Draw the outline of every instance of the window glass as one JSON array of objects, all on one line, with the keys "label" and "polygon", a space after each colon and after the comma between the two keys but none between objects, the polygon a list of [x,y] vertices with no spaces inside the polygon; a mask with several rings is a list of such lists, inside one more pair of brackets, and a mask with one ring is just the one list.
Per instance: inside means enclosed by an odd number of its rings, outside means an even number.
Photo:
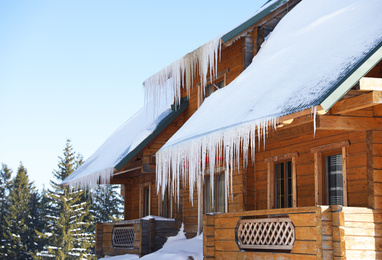
[{"label": "window glass", "polygon": [[[206,213],[217,212],[225,212],[225,175],[223,174],[217,174],[216,176],[215,174],[214,186],[214,190],[212,193],[210,176],[206,176],[204,182],[204,212]],[[214,202],[213,199],[213,194],[214,196]]]},{"label": "window glass", "polygon": [[149,189],[150,188],[146,187],[144,189],[144,216],[150,215],[149,214]]},{"label": "window glass", "polygon": [[275,201],[275,207],[277,208],[281,208],[292,207],[293,194],[292,191],[292,162],[290,161],[286,161],[288,162],[284,162],[275,164]]},{"label": "window glass", "polygon": [[343,184],[342,161],[342,156],[340,153],[335,155],[329,156],[326,157],[326,169],[327,191],[326,193],[327,197],[327,205],[343,205]]}]

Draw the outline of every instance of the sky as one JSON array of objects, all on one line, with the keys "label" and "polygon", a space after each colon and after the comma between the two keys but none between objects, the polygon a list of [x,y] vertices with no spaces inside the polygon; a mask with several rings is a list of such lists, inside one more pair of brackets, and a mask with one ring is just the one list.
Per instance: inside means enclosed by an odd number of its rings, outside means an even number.
[{"label": "sky", "polygon": [[68,138],[76,152],[80,153],[86,159],[120,126],[144,105],[144,96],[143,81],[163,68],[212,39],[223,34],[251,17],[267,0],[221,1],[186,1],[72,0],[58,1],[44,0],[22,0],[16,1],[0,0],[0,163],[5,163],[15,174],[21,162],[26,167],[30,179],[38,188],[49,187],[49,182],[53,177],[52,171],[56,169]]}]

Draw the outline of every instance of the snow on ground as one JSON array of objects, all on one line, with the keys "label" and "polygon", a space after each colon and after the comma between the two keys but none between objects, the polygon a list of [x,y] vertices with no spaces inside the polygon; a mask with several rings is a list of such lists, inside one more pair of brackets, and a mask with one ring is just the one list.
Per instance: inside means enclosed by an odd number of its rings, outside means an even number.
[{"label": "snow on ground", "polygon": [[106,260],[134,260],[138,259],[147,260],[169,260],[167,259],[176,260],[186,260],[191,258],[196,260],[203,259],[203,234],[191,239],[186,238],[184,233],[183,224],[177,236],[169,237],[163,247],[163,248],[155,252],[144,256],[140,258],[136,255],[126,254],[126,255],[110,257],[100,258]]}]

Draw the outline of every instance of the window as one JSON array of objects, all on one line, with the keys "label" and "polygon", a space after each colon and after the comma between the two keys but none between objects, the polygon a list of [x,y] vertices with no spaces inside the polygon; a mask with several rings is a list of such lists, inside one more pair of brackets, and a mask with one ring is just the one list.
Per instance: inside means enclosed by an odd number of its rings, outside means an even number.
[{"label": "window", "polygon": [[151,187],[150,189],[151,184],[149,181],[148,183],[142,184],[140,186],[139,208],[139,212],[140,218],[144,217],[151,214],[150,210],[151,198]]},{"label": "window", "polygon": [[215,91],[226,86],[227,80],[227,74],[230,70],[228,68],[224,70],[217,73],[216,77],[210,78],[212,77],[207,78],[207,84],[211,82],[214,84],[210,84],[203,88],[200,84],[198,84],[197,91],[198,91],[197,100],[197,106],[200,107],[200,106],[204,101],[207,97],[208,97]]},{"label": "window", "polygon": [[144,190],[144,214],[142,215],[146,216],[150,214],[149,212],[149,208],[150,204],[149,206],[150,196],[149,187],[145,187]]},{"label": "window", "polygon": [[292,177],[292,161],[286,161],[288,162],[283,162],[275,164],[275,193],[276,191],[275,198],[275,208],[288,208],[293,206],[293,200]]},{"label": "window", "polygon": [[326,174],[322,176],[326,179],[322,181],[326,184],[322,186],[327,190],[322,193],[324,197],[323,203],[329,205],[343,205],[343,175],[342,154],[334,154],[336,155],[326,156],[325,158],[326,170]]},{"label": "window", "polygon": [[266,158],[265,161],[268,165],[268,180],[267,199],[268,209],[277,208],[297,207],[296,188],[296,157],[298,157],[298,152],[293,152],[295,153],[290,153],[273,157]]},{"label": "window", "polygon": [[172,204],[171,191],[171,187],[169,186],[167,186],[165,191],[165,195],[164,193],[163,197],[161,193],[159,193],[159,206],[160,204],[159,211],[159,215],[166,218],[172,218]]},{"label": "window", "polygon": [[214,187],[214,189],[211,188],[211,183],[210,176],[205,176],[204,183],[204,213],[219,212],[226,212],[226,206],[225,208],[226,203],[225,188],[225,173],[215,174]]},{"label": "window", "polygon": [[330,144],[312,148],[310,152],[314,153],[315,163],[314,167],[315,171],[315,205],[342,205],[347,206],[347,193],[346,170],[346,154],[347,148],[350,144],[348,140],[336,143]]},{"label": "window", "polygon": [[205,87],[205,92],[204,99],[205,99],[210,96],[213,92],[220,88],[224,87],[224,81],[220,81],[220,82],[215,84],[211,84]]}]

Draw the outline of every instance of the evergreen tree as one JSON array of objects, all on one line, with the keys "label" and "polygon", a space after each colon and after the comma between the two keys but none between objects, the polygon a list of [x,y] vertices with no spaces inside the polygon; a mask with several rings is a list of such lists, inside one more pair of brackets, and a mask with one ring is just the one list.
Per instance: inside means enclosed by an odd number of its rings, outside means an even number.
[{"label": "evergreen tree", "polygon": [[92,212],[94,216],[95,222],[99,223],[119,221],[123,218],[123,201],[122,196],[118,193],[119,185],[105,185],[103,184],[98,186],[94,193],[93,198]]},{"label": "evergreen tree", "polygon": [[37,252],[43,249],[43,244],[39,238],[38,233],[43,231],[44,225],[43,221],[44,209],[44,204],[42,204],[42,195],[38,192],[34,186],[30,186],[31,191],[28,205],[29,209],[28,220],[27,226],[28,224],[28,233],[27,231],[28,236],[27,245],[28,249],[32,254],[32,256]]},{"label": "evergreen tree", "polygon": [[54,170],[53,173],[56,181],[50,181],[52,189],[48,189],[45,193],[44,198],[46,202],[45,211],[46,223],[45,234],[41,234],[43,239],[48,239],[47,251],[43,251],[38,254],[41,258],[47,258],[51,257],[57,259],[79,259],[88,258],[91,246],[94,244],[94,233],[89,232],[89,228],[92,224],[92,217],[89,212],[90,200],[82,190],[71,191],[69,187],[60,185],[60,183],[74,171],[82,162],[82,157],[75,154],[69,140],[67,140],[63,153],[63,157],[59,157],[58,170]]},{"label": "evergreen tree", "polygon": [[31,213],[29,207],[30,203],[31,191],[33,187],[33,183],[29,182],[26,168],[21,164],[18,169],[16,177],[12,180],[9,195],[9,209],[8,213],[5,217],[6,228],[5,237],[6,243],[5,248],[6,254],[9,259],[31,259],[30,248],[28,247],[34,238],[34,228],[31,227],[30,218]]},{"label": "evergreen tree", "polygon": [[8,198],[10,187],[10,181],[12,172],[13,171],[6,166],[8,165],[2,164],[2,167],[0,171],[0,259],[4,258],[5,256],[5,235],[7,224],[6,226],[5,218],[8,214],[9,203]]}]

